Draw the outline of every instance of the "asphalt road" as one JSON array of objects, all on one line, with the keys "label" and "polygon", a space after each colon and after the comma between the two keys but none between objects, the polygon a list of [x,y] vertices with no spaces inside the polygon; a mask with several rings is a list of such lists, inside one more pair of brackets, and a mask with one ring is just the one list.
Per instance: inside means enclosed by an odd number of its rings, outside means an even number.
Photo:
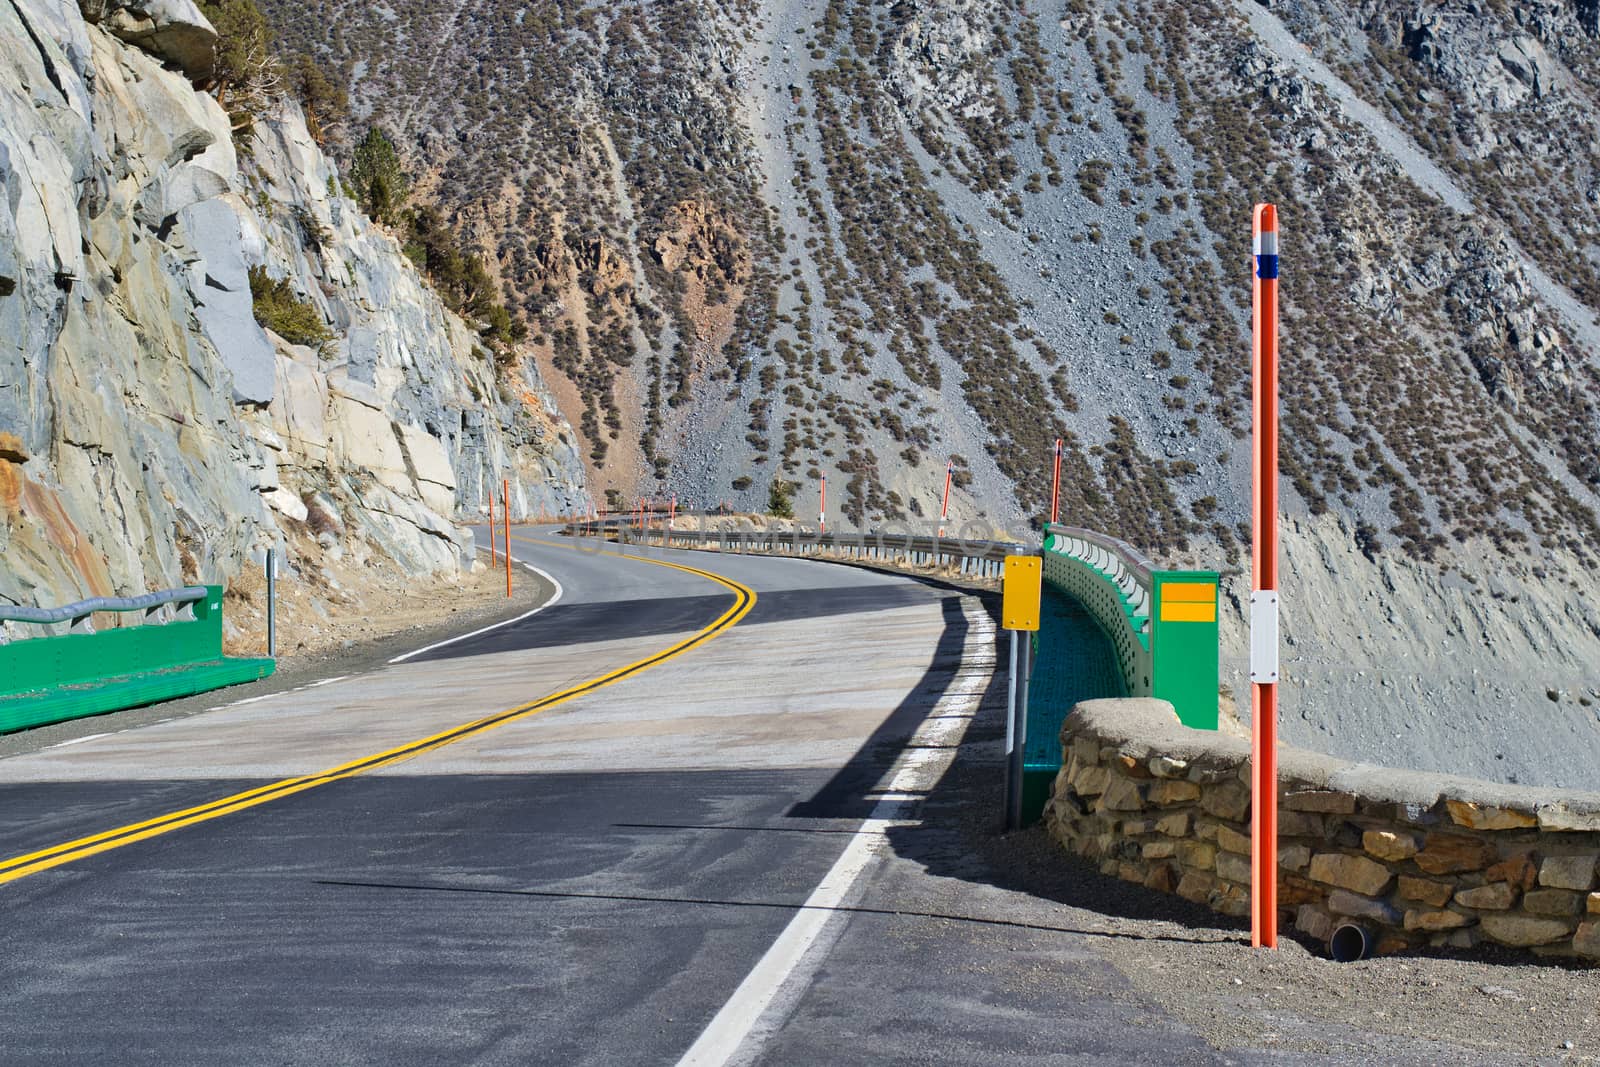
[{"label": "asphalt road", "polygon": [[[873,794],[961,668],[972,605],[954,592],[871,572],[798,561],[672,555],[689,566],[708,566],[757,594],[750,613],[706,643],[569,702],[420,755],[37,871],[1,886],[0,1060],[15,1062],[672,1062],[691,1046],[873,813],[901,815],[918,801]],[[658,656],[739,606],[741,594],[691,572],[542,543],[518,530],[516,552],[560,581],[560,600],[531,617],[352,678],[0,759],[0,852],[11,858],[230,797],[390,749]]]},{"label": "asphalt road", "polygon": [[[534,616],[314,687],[0,757],[0,1063],[239,1064],[849,1064],[1349,1062],[1273,1051],[1271,1036],[1241,1049],[1182,1020],[1213,975],[1162,982],[1205,951],[1246,959],[1239,934],[1198,915],[1152,920],[1169,903],[1078,868],[1034,832],[998,835],[1003,689],[989,604],[947,586],[826,563],[652,550],[607,554],[517,530],[515,551],[559,582],[560,596]],[[1391,1062],[1468,1062],[1459,1046],[1411,1042],[1349,1026],[1339,1032],[1361,1049],[1383,1043]]]}]

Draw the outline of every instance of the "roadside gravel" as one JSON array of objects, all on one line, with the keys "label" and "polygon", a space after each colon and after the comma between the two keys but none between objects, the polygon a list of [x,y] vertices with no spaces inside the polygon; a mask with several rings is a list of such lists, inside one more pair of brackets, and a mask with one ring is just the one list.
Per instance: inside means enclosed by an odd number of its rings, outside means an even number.
[{"label": "roadside gravel", "polygon": [[970,860],[958,877],[1004,890],[1005,919],[1061,930],[1058,936],[1082,939],[1142,996],[1182,1022],[1219,1051],[1242,1053],[1242,1060],[1285,1063],[1484,1064],[1600,1064],[1600,968],[1552,962],[1533,963],[1488,949],[1449,956],[1408,955],[1336,965],[1323,946],[1283,936],[1275,952],[1250,949],[1248,927],[1189,902],[1108,877],[1058,845],[1040,825],[1005,835],[996,826],[1001,799],[1003,718],[993,705],[972,726],[951,769],[928,798],[928,825],[957,836]]}]

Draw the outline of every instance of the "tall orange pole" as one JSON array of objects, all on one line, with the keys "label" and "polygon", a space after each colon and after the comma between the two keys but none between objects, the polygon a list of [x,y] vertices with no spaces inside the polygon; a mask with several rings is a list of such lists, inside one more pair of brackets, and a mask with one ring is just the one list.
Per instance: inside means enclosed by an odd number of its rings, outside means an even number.
[{"label": "tall orange pole", "polygon": [[506,593],[508,599],[512,596],[512,584],[510,530],[509,483],[509,478],[503,480],[504,542],[505,565],[506,571]]},{"label": "tall orange pole", "polygon": [[1257,204],[1253,220],[1253,308],[1252,587],[1250,624],[1252,700],[1252,947],[1277,947],[1278,797],[1277,750],[1278,690],[1278,390],[1278,226],[1275,205]]},{"label": "tall orange pole", "polygon": [[1056,438],[1054,446],[1054,465],[1050,511],[1050,524],[1056,524],[1059,520],[1059,490],[1063,440]]},{"label": "tall orange pole", "polygon": [[953,474],[953,460],[947,460],[947,467],[942,499],[940,525],[938,532],[939,537],[944,537],[946,533],[946,524],[948,516],[948,507],[950,491]]},{"label": "tall orange pole", "polygon": [[494,498],[491,489],[487,496],[488,506],[489,537],[491,549],[491,568],[498,566],[497,554],[496,527],[494,509]]}]

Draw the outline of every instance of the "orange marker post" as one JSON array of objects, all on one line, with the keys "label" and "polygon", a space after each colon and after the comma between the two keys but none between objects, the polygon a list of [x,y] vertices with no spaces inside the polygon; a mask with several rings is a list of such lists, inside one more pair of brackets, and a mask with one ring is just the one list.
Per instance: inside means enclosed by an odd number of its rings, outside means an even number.
[{"label": "orange marker post", "polygon": [[1253,363],[1252,528],[1253,554],[1250,628],[1252,700],[1252,947],[1277,947],[1278,796],[1277,753],[1278,613],[1278,500],[1278,223],[1274,204],[1256,205],[1253,222]]},{"label": "orange marker post", "polygon": [[946,526],[948,515],[948,507],[950,491],[953,474],[953,460],[947,460],[947,467],[942,499],[940,525],[937,535],[942,539],[946,534]]},{"label": "orange marker post", "polygon": [[512,584],[510,530],[509,479],[503,479],[503,488],[504,535],[505,539],[504,547],[506,574],[506,593],[508,599],[512,597]]},{"label": "orange marker post", "polygon": [[1056,524],[1059,520],[1059,490],[1063,442],[1062,439],[1056,439],[1054,445],[1054,455],[1052,491],[1050,510],[1050,524]]}]

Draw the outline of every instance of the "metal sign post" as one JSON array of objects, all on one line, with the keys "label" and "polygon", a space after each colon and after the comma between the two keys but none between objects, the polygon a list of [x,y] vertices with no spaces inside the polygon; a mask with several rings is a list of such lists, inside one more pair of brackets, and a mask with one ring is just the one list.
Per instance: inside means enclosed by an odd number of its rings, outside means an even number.
[{"label": "metal sign post", "polygon": [[1007,556],[1004,562],[1003,579],[1002,626],[1011,632],[1010,669],[1006,745],[1006,774],[1005,829],[1014,830],[1021,827],[1029,679],[1031,675],[1032,638],[1023,636],[1039,630],[1042,583],[1042,558],[1038,556]]},{"label": "metal sign post", "polygon": [[276,631],[275,622],[276,588],[277,567],[276,562],[276,549],[268,548],[266,559],[267,615],[267,656],[276,659],[275,646]]},{"label": "metal sign post", "polygon": [[1277,947],[1277,874],[1278,802],[1277,777],[1278,592],[1277,588],[1278,374],[1278,227],[1275,205],[1257,204],[1253,221],[1253,309],[1252,584],[1250,624],[1252,704],[1252,947]]}]

